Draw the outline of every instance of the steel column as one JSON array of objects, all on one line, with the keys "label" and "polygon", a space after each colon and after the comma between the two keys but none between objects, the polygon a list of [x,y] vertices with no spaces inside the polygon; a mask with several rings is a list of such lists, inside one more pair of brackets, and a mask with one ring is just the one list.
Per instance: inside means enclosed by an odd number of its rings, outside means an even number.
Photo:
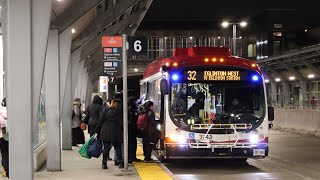
[{"label": "steel column", "polygon": [[[8,73],[7,89],[8,95],[7,105],[8,109],[8,125],[10,134],[9,139],[10,142],[9,147],[10,151],[9,155],[10,167],[10,180],[33,180],[33,138],[32,127],[33,123],[32,118],[32,107],[33,109],[32,100],[32,89],[32,39],[31,35],[32,33],[31,24],[32,5],[31,0],[8,0],[8,49],[7,47],[8,55],[8,59],[7,63]],[[23,87],[23,93],[20,92]]]},{"label": "steel column", "polygon": [[46,57],[46,64],[45,68],[46,76],[46,81],[49,83],[46,83],[46,111],[47,133],[47,171],[61,171],[61,140],[60,133],[61,135],[60,128],[60,99],[56,97],[60,97],[59,91],[60,87],[59,80],[59,42],[58,29],[54,30],[50,30],[49,35],[47,52]]}]

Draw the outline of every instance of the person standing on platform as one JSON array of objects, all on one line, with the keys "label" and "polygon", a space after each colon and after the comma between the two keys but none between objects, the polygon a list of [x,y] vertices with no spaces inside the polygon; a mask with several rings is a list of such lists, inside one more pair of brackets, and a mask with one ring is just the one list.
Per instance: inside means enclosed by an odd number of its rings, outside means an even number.
[{"label": "person standing on platform", "polygon": [[154,129],[155,129],[156,125],[155,116],[155,114],[153,110],[154,106],[154,103],[151,101],[146,101],[144,105],[144,110],[143,108],[142,113],[147,113],[147,126],[146,130],[142,132],[143,142],[143,149],[145,158],[144,160],[148,162],[152,161],[153,160],[151,157],[153,145],[152,145],[150,140],[150,136],[152,132],[149,130]]},{"label": "person standing on platform", "polygon": [[7,117],[6,102],[6,98],[4,98],[1,104],[3,108],[1,109],[0,114],[0,128],[1,126],[0,135],[0,147],[2,159],[2,165],[4,169],[6,177],[10,178],[9,177],[9,149],[8,138],[8,134],[7,129],[8,131],[7,124]]},{"label": "person standing on platform", "polygon": [[103,99],[98,95],[96,95],[95,97],[94,95],[93,101],[86,109],[86,115],[84,119],[84,123],[88,125],[88,132],[90,135],[91,138],[95,133],[95,130],[98,123],[101,115],[103,111],[103,106],[102,108],[103,103]]},{"label": "person standing on platform", "polygon": [[85,143],[85,139],[83,131],[80,127],[81,123],[82,114],[81,107],[81,100],[78,98],[77,97],[74,101],[73,105],[72,122],[72,146],[77,146],[77,144],[83,144]]},{"label": "person standing on platform", "polygon": [[110,147],[113,145],[117,158],[117,163],[119,164],[119,168],[123,168],[124,166],[122,154],[121,145],[123,142],[123,113],[121,107],[121,100],[117,99],[114,99],[111,104],[111,106],[108,110],[103,112],[100,119],[95,131],[98,135],[98,138],[102,140],[104,145],[103,156],[102,165],[102,169],[107,169],[107,163],[109,156]]},{"label": "person standing on platform", "polygon": [[134,97],[130,97],[128,101],[128,138],[129,156],[129,160],[130,164],[132,161],[141,161],[139,158],[138,160],[136,156],[137,146],[137,117],[138,119],[137,113],[138,115]]}]

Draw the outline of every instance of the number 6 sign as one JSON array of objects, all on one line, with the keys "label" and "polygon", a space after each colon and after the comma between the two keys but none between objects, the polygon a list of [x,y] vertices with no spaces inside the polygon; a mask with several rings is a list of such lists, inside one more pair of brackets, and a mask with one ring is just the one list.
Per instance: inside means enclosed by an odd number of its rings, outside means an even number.
[{"label": "number 6 sign", "polygon": [[147,43],[147,38],[145,37],[128,37],[129,49],[129,55],[135,55],[133,56],[142,55],[147,55],[148,44]]}]

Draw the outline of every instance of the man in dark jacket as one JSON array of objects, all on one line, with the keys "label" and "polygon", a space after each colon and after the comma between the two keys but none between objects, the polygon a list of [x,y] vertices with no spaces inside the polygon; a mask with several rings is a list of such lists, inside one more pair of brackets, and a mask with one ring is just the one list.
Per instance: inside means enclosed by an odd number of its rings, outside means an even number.
[{"label": "man in dark jacket", "polygon": [[137,138],[136,140],[137,134],[137,118],[138,118],[136,105],[135,102],[135,98],[133,97],[129,97],[128,100],[128,138],[129,156],[129,162],[136,161],[141,161],[141,160],[136,158],[137,144]]},{"label": "man in dark jacket", "polygon": [[90,135],[90,137],[94,135],[95,134],[95,130],[101,115],[103,110],[103,100],[99,95],[95,95],[97,96],[94,96],[93,101],[87,108],[86,111],[86,115],[84,121],[84,123],[88,124],[88,132]]},{"label": "man in dark jacket", "polygon": [[121,100],[117,99],[116,99],[112,101],[111,106],[108,110],[104,111],[102,115],[96,128],[96,133],[98,134],[98,138],[100,138],[103,142],[104,146],[103,155],[102,167],[103,169],[107,169],[107,162],[111,145],[113,145],[115,149],[118,163],[120,164],[119,168],[123,168],[123,160],[121,147],[121,143],[123,143],[123,113],[121,109]]}]

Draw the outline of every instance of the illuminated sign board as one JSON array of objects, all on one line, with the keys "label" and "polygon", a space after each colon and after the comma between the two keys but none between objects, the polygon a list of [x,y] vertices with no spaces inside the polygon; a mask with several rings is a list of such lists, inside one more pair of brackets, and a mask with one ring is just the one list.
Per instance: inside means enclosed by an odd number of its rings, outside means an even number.
[{"label": "illuminated sign board", "polygon": [[210,71],[208,70],[202,71],[188,70],[190,71],[185,71],[184,76],[184,80],[191,81],[247,81],[248,79],[248,72],[246,72],[235,70],[236,71],[230,70],[224,70]]}]

